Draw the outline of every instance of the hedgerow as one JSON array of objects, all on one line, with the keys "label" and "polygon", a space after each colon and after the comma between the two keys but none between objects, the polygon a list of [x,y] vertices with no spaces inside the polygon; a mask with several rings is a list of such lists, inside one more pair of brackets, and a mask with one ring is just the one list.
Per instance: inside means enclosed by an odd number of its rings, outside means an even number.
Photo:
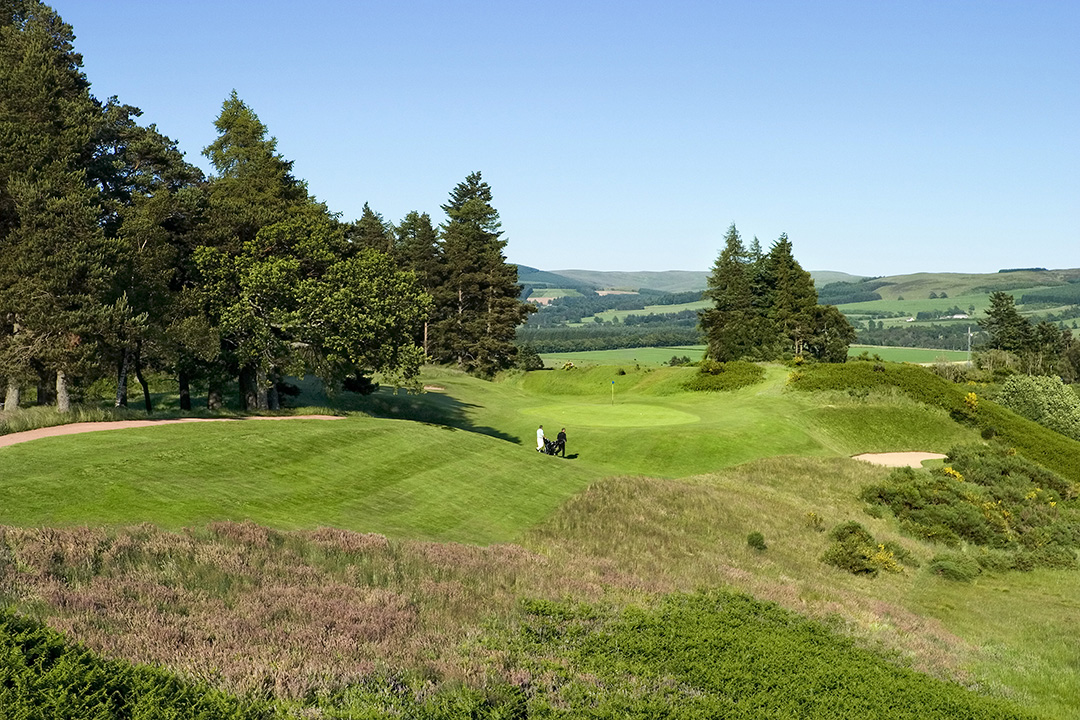
[{"label": "hedgerow", "polygon": [[681,386],[685,389],[695,391],[728,391],[750,386],[761,382],[765,376],[765,370],[760,366],[750,362],[742,361],[718,362],[710,360],[706,360],[701,363],[698,372]]},{"label": "hedgerow", "polygon": [[[807,391],[827,390],[863,394],[873,389],[890,387],[898,389],[914,399],[946,410],[955,419],[983,430],[990,429],[997,441],[1060,475],[1073,484],[1080,483],[1080,442],[1063,436],[1024,418],[974,393],[971,385],[954,384],[919,366],[905,364],[859,362],[840,364],[821,364],[803,368],[790,374],[788,386],[794,390]],[[967,397],[975,394],[974,403]]]}]

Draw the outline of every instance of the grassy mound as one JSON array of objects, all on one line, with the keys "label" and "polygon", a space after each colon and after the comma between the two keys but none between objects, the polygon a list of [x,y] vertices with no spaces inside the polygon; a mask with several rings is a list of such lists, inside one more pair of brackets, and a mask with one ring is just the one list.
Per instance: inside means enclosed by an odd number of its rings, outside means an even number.
[{"label": "grassy mound", "polygon": [[945,410],[956,420],[993,433],[1004,443],[1014,447],[1020,453],[1073,482],[1080,482],[1080,442],[1050,431],[992,402],[977,396],[977,387],[954,384],[918,366],[859,362],[840,365],[820,365],[793,372],[790,381],[791,388],[803,391],[839,391],[851,394],[867,393],[873,390],[896,389],[919,402]]}]

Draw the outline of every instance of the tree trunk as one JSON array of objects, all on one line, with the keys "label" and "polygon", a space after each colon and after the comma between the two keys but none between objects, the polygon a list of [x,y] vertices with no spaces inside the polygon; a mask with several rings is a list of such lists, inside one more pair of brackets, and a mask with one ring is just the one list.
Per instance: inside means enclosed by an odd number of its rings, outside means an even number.
[{"label": "tree trunk", "polygon": [[212,377],[208,382],[207,409],[212,410],[221,410],[223,403],[223,392],[220,379]]},{"label": "tree trunk", "polygon": [[272,374],[273,379],[267,392],[267,409],[276,411],[281,409],[280,394],[278,390],[278,384],[280,381],[280,376],[276,373]]},{"label": "tree trunk", "polygon": [[249,366],[241,369],[239,376],[239,396],[242,411],[247,411],[258,409],[258,400],[256,388],[256,379],[254,369]]},{"label": "tree trunk", "polygon": [[261,410],[265,410],[269,408],[268,399],[268,387],[267,378],[265,372],[260,369],[255,372],[255,387],[256,409]]},{"label": "tree trunk", "polygon": [[190,381],[187,371],[180,370],[178,373],[179,397],[180,408],[183,412],[192,410],[190,394]]},{"label": "tree trunk", "polygon": [[56,395],[57,411],[61,413],[66,413],[70,412],[71,406],[66,374],[63,370],[58,370],[56,374]]},{"label": "tree trunk", "polygon": [[56,400],[56,387],[57,379],[55,374],[42,371],[39,375],[37,386],[37,400],[36,404],[39,406],[52,405]]},{"label": "tree trunk", "polygon": [[141,348],[137,348],[134,360],[134,365],[135,373],[142,390],[144,400],[145,410],[148,415],[152,414],[153,409],[147,381],[146,381],[142,372],[141,363]]},{"label": "tree trunk", "polygon": [[462,349],[464,347],[463,342],[463,315],[464,311],[463,304],[463,290],[459,285],[458,290],[458,310],[457,314],[458,336],[457,340],[458,344],[457,359],[459,368],[464,368],[464,357]]},{"label": "tree trunk", "polygon": [[9,379],[7,385],[4,407],[5,410],[18,410],[21,399],[21,388],[14,379]]},{"label": "tree trunk", "polygon": [[128,349],[124,348],[119,359],[117,367],[117,385],[114,407],[127,407],[128,403],[128,379],[130,360],[130,353]]}]

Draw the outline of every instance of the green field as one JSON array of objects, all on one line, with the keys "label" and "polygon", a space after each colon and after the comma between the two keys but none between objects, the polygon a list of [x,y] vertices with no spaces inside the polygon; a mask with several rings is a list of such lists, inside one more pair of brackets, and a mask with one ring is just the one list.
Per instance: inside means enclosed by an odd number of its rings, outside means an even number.
[{"label": "green field", "polygon": [[[614,350],[555,353],[547,353],[540,355],[548,368],[560,368],[565,363],[605,365],[634,364],[655,366],[668,364],[672,357],[689,357],[692,362],[702,359],[705,346],[695,346],[633,348]],[[866,351],[872,356],[876,354],[884,360],[895,362],[930,363],[942,361],[959,362],[968,360],[967,352],[931,349],[853,345],[849,349],[849,357],[857,356]]]},{"label": "green field", "polygon": [[608,310],[582,319],[582,323],[569,323],[567,327],[578,327],[594,322],[596,318],[609,323],[616,319],[622,322],[629,315],[643,316],[653,314],[672,314],[687,310],[697,311],[709,307],[712,303],[706,300],[670,305],[650,305],[638,310]]},{"label": "green field", "polygon": [[535,288],[531,293],[529,298],[548,298],[571,297],[581,297],[582,293],[576,289],[556,288]]},{"label": "green field", "polygon": [[699,361],[703,356],[705,345],[695,346],[628,348],[625,349],[540,354],[548,368],[559,368],[565,363],[605,365],[636,364],[653,366],[666,364],[674,357],[689,357],[691,361]]},{"label": "green field", "polygon": [[[731,393],[688,393],[680,387],[697,369],[628,363],[508,374],[492,383],[447,370],[426,369],[422,395],[382,390],[366,398],[350,396],[345,420],[190,424],[52,438],[1,448],[0,598],[113,655],[158,662],[241,691],[298,681],[297,695],[344,706],[360,700],[309,689],[348,680],[351,666],[427,668],[400,681],[411,687],[427,678],[472,683],[483,677],[546,677],[557,655],[571,664],[559,702],[593,702],[620,716],[651,705],[668,680],[647,681],[664,657],[702,658],[706,645],[670,646],[659,662],[648,648],[620,660],[634,675],[607,675],[598,653],[604,639],[624,644],[630,620],[668,637],[664,623],[685,623],[682,639],[713,632],[679,614],[703,587],[739,591],[829,624],[830,630],[801,629],[789,652],[827,656],[836,641],[872,651],[890,667],[907,666],[951,682],[938,687],[922,676],[860,675],[867,662],[842,653],[831,664],[853,663],[847,686],[859,697],[925,697],[928,708],[962,686],[1017,703],[1041,718],[1074,717],[1080,712],[1080,649],[1068,639],[1080,618],[1080,585],[1073,570],[984,575],[974,583],[952,583],[924,569],[939,547],[906,535],[894,517],[867,515],[857,491],[888,472],[847,458],[861,452],[911,450],[945,452],[953,445],[980,441],[976,429],[956,423],[947,412],[895,393],[789,392],[789,368],[769,365],[764,382]],[[923,566],[867,580],[821,564],[828,538],[807,521],[811,515],[828,527],[854,518],[881,540],[903,544]],[[840,704],[835,678],[790,680],[777,629],[803,627],[778,615],[775,623],[722,641],[752,643],[758,666],[734,653],[726,662],[736,675],[766,673],[782,688],[760,696],[797,697],[809,687]],[[538,455],[533,448],[537,424],[550,436],[567,427],[567,459]],[[691,695],[668,698],[676,704],[717,691],[688,665],[681,677]],[[348,629],[333,653],[311,653],[307,648]],[[994,700],[966,717],[1015,716]],[[750,606],[745,617],[770,618],[776,606]],[[747,534],[762,532],[768,550],[748,548]],[[301,402],[318,406],[342,400],[309,393]],[[587,618],[573,635],[547,634]],[[393,616],[401,633],[373,629]],[[536,711],[548,696],[539,691],[528,700]],[[181,633],[187,642],[150,640]],[[878,709],[878,717],[908,717]]]},{"label": "green field", "polygon": [[964,351],[957,351],[917,348],[872,346],[866,345],[851,345],[847,356],[854,357],[866,352],[871,356],[877,355],[884,360],[894,362],[924,363],[947,362],[965,362],[969,360],[968,352]]}]

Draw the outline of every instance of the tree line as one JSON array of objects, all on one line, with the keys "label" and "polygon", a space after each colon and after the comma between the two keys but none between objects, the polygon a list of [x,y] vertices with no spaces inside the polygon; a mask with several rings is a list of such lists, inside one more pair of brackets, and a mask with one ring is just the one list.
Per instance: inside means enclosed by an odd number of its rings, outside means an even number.
[{"label": "tree line", "polygon": [[242,409],[276,409],[283,376],[313,374],[330,384],[359,387],[376,371],[407,383],[426,359],[486,375],[511,364],[515,358],[514,331],[533,308],[520,301],[516,267],[506,262],[500,222],[490,187],[477,171],[453,188],[444,206],[446,220],[436,227],[427,213],[412,211],[395,226],[367,207],[356,222],[346,223],[310,194],[253,110],[233,92],[215,122],[218,138],[202,151],[215,171],[209,177],[185,159],[176,142],[138,121],[142,111],[113,97],[103,102],[93,96],[69,25],[39,0],[5,0],[0,3],[0,385],[7,409],[18,407],[27,388],[36,387],[38,403],[54,403],[64,412],[89,384],[104,376],[116,377],[116,405],[127,405],[129,376],[138,379],[149,411],[148,369],[176,377],[182,409],[190,409],[193,382],[206,389],[208,407],[220,407],[226,390],[235,386]]},{"label": "tree line", "polygon": [[785,233],[764,253],[756,237],[747,249],[733,223],[725,236],[725,245],[711,271],[705,296],[714,306],[700,312],[700,326],[707,338],[709,358],[721,362],[740,359],[771,360],[794,356],[807,356],[829,362],[845,362],[849,345],[855,340],[855,331],[844,315],[833,305],[820,305],[810,274],[801,267],[792,254],[792,244]]},{"label": "tree line", "polygon": [[1056,376],[1070,383],[1080,379],[1080,341],[1073,337],[1071,329],[1061,328],[1049,321],[1044,320],[1034,324],[1016,310],[1014,297],[1002,291],[991,293],[989,307],[984,318],[978,322],[987,335],[987,342],[982,346],[984,363],[1011,366],[1029,375],[1041,375]]}]

